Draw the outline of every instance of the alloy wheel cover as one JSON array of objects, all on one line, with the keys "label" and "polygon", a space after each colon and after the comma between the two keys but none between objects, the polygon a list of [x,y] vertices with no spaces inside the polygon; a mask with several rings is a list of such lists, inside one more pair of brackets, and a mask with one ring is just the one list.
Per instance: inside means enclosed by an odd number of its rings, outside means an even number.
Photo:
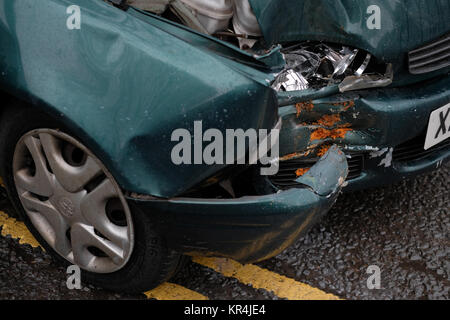
[{"label": "alloy wheel cover", "polygon": [[35,228],[49,245],[63,258],[85,270],[97,273],[111,273],[123,268],[130,258],[134,244],[134,232],[131,214],[123,193],[112,176],[94,154],[74,138],[57,130],[49,129],[36,129],[25,134],[17,143],[13,158],[13,172],[16,189],[23,208]]}]

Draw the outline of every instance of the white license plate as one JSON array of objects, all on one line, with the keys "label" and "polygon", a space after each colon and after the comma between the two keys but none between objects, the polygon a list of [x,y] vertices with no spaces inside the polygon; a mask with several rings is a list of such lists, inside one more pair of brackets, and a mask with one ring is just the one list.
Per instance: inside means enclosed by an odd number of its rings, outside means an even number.
[{"label": "white license plate", "polygon": [[450,103],[442,107],[433,111],[430,116],[427,132],[424,148],[426,150],[450,137]]}]

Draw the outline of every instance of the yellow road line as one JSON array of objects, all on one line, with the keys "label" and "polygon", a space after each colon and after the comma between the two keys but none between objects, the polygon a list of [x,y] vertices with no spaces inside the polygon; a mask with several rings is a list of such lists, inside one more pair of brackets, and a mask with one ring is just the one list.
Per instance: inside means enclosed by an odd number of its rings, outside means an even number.
[{"label": "yellow road line", "polygon": [[227,277],[233,277],[245,284],[250,285],[254,288],[259,289],[264,289],[268,291],[272,291],[275,295],[281,298],[286,298],[292,300],[336,300],[341,299],[333,294],[329,294],[321,290],[287,277],[278,274],[251,264],[243,265],[230,259],[197,257],[192,260],[199,264],[212,269],[222,274]]},{"label": "yellow road line", "polygon": [[[257,289],[264,289],[272,292],[280,298],[286,298],[292,300],[323,300],[340,299],[336,296],[318,289],[270,271],[251,264],[243,265],[230,259],[197,257],[192,260],[197,263],[212,269],[226,276],[235,278],[244,284],[248,284]],[[144,293],[148,298],[152,298],[160,300],[207,300],[208,298],[194,291],[172,283],[165,283],[150,291]],[[34,247],[41,247],[37,241],[22,222],[10,217],[5,213],[0,210],[0,226],[2,226],[1,235],[4,236],[10,235],[11,237],[19,239],[19,244],[28,244]]]},{"label": "yellow road line", "polygon": [[154,298],[158,300],[208,300],[208,298],[196,292],[176,284],[166,282],[158,287],[150,291],[144,293],[149,299]]},{"label": "yellow road line", "polygon": [[35,248],[41,246],[26,227],[24,223],[16,220],[16,219],[10,217],[6,214],[0,210],[0,226],[2,226],[1,235],[4,236],[10,235],[13,238],[19,239],[19,244],[28,244]]},{"label": "yellow road line", "polygon": [[[159,300],[208,300],[208,298],[196,292],[175,284],[169,283],[165,283],[150,291],[143,293],[149,298],[153,298]],[[34,247],[40,247],[44,250],[26,227],[24,223],[10,217],[4,212],[0,211],[0,226],[2,227],[1,234],[3,236],[9,235],[13,238],[18,239],[20,244],[28,244]]]}]

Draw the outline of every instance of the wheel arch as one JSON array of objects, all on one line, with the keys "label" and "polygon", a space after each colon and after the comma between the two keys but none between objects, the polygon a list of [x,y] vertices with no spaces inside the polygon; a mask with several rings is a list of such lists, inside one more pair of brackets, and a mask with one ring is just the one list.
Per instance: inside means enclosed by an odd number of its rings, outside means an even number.
[{"label": "wheel arch", "polygon": [[[55,117],[73,131],[84,144],[96,153],[115,177],[120,186],[127,191],[169,198],[180,194],[197,184],[224,169],[226,165],[191,165],[177,166],[171,160],[171,149],[177,143],[171,141],[171,133],[180,127],[193,132],[194,121],[202,120],[204,129],[216,128],[224,132],[227,128],[258,129],[272,129],[278,119],[277,102],[274,92],[267,85],[255,80],[233,62],[196,47],[123,11],[101,2],[87,2],[82,4],[83,23],[80,30],[67,30],[62,23],[67,17],[63,0],[48,2],[45,6],[29,0],[25,0],[5,12],[8,19],[17,22],[7,35],[12,41],[8,50],[0,49],[5,58],[0,64],[0,68],[7,66],[5,76],[0,79],[0,86],[33,107]],[[39,29],[40,33],[32,34],[24,30]],[[42,17],[40,19],[27,19],[30,15]],[[49,21],[44,25],[40,24],[42,20]],[[0,23],[8,24],[0,18]]]}]

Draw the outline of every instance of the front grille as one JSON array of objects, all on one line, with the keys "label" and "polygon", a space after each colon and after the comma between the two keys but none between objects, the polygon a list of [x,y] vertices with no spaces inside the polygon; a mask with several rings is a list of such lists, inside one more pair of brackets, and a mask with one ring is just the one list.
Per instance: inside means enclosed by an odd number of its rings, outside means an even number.
[{"label": "front grille", "polygon": [[[315,164],[319,160],[316,158],[312,159],[296,159],[284,161],[280,162],[280,166],[277,174],[270,177],[271,182],[276,186],[281,189],[285,189],[293,187],[298,184],[294,181],[297,179],[296,170],[303,168],[309,168]],[[350,159],[348,158],[349,173],[347,179],[348,180],[354,179],[360,176],[364,167],[364,154],[352,154]]]},{"label": "front grille", "polygon": [[410,73],[415,74],[421,74],[430,72],[434,71],[450,66],[450,32],[441,38],[433,42],[418,48],[409,52],[409,69]]},{"label": "front grille", "polygon": [[424,158],[433,153],[450,147],[450,139],[445,140],[438,144],[427,150],[424,150],[425,139],[426,137],[426,132],[417,137],[402,144],[394,148],[393,155],[393,161],[404,162],[418,160]]},{"label": "front grille", "polygon": [[[424,146],[426,133],[424,133],[415,138],[395,147],[393,153],[393,161],[400,162],[419,160],[439,151],[450,148],[450,138],[427,150],[424,150]],[[310,168],[318,161],[317,157],[312,159],[296,159],[280,162],[279,170],[277,174],[270,177],[271,182],[280,189],[286,189],[294,187],[298,184],[294,181],[297,179],[296,171],[301,168]],[[347,181],[360,177],[365,167],[365,153],[352,153],[351,158],[347,158],[349,173],[347,177]]]}]

